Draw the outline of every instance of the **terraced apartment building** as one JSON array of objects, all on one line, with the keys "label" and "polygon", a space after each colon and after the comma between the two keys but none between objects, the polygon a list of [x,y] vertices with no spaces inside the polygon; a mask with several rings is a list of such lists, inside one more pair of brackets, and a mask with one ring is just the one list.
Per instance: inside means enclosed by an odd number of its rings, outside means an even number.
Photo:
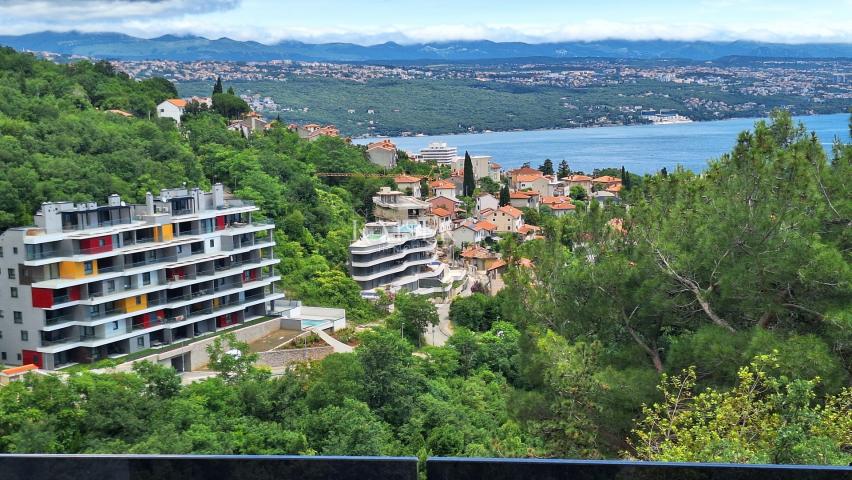
[{"label": "terraced apartment building", "polygon": [[215,184],[211,192],[185,188],[162,190],[157,197],[148,192],[144,205],[127,205],[116,194],[109,197],[107,204],[62,202],[44,203],[34,218],[34,226],[11,228],[0,234],[0,364],[34,364],[44,369],[54,369],[76,363],[86,363],[193,339],[198,336],[235,326],[270,313],[274,301],[285,297],[273,288],[276,281],[273,232],[274,225],[254,220],[251,215],[259,209],[250,202],[226,199],[223,185]]}]

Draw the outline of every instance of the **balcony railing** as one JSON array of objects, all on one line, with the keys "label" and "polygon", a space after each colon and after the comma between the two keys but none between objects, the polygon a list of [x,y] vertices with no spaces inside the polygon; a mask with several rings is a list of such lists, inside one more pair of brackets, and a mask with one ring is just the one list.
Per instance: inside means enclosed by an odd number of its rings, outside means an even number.
[{"label": "balcony railing", "polygon": [[26,255],[26,259],[27,261],[44,259],[52,257],[59,251],[55,249],[49,249],[51,250],[33,251],[28,251]]},{"label": "balcony railing", "polygon": [[50,326],[55,325],[61,323],[72,321],[75,317],[71,314],[63,314],[65,315],[56,316],[49,318],[45,318],[45,325]]},{"label": "balcony railing", "polygon": [[[416,480],[418,476],[418,460],[414,457],[324,457],[294,456],[127,455],[33,455],[1,454],[0,467],[4,480],[29,480],[35,478],[55,478],[59,471],[63,478],[127,479],[148,478],[167,480],[196,480],[214,478],[225,480],[274,480],[290,478],[350,480]],[[846,480],[852,477],[852,468],[845,467],[663,463],[642,462],[464,458],[432,458],[425,461],[425,480],[487,479],[491,480],[540,479],[544,480],[567,479],[599,480],[622,479],[663,480],[687,479],[704,480]]]}]

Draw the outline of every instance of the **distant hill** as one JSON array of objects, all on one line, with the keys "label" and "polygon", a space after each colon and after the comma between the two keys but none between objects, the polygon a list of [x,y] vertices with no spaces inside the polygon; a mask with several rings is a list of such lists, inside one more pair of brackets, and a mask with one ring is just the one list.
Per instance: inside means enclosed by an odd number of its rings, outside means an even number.
[{"label": "distant hill", "polygon": [[140,59],[258,61],[276,59],[339,61],[355,62],[436,60],[457,61],[538,57],[549,58],[599,57],[603,58],[654,59],[666,58],[696,60],[711,60],[723,57],[825,58],[852,58],[852,44],[784,44],[743,41],[724,42],[649,40],[634,41],[617,39],[585,42],[568,42],[533,44],[516,42],[468,41],[439,42],[404,45],[391,42],[367,46],[348,43],[313,44],[296,41],[284,41],[271,45],[250,41],[238,41],[227,38],[211,39],[195,36],[166,35],[150,40],[117,33],[52,32],[48,31],[18,36],[0,36],[0,44],[20,50],[46,51],[63,54],[127,60]]}]

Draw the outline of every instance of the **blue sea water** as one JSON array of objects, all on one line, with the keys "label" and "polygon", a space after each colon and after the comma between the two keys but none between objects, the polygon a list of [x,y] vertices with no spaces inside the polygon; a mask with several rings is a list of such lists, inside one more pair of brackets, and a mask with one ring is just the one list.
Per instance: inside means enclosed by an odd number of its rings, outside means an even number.
[{"label": "blue sea water", "polygon": [[[415,152],[433,142],[445,142],[458,148],[460,154],[467,150],[473,155],[489,155],[505,169],[514,168],[528,162],[535,167],[549,157],[556,165],[565,158],[572,170],[580,170],[588,173],[597,168],[624,166],[628,170],[636,174],[652,173],[664,167],[671,171],[678,165],[694,171],[702,171],[710,159],[716,158],[732,149],[740,132],[752,128],[757,119],[751,118],[664,125],[620,126],[610,127],[528,131],[390,138],[400,149]],[[816,132],[824,146],[829,151],[835,137],[849,143],[849,114],[832,114],[796,117],[797,121],[803,122],[808,130]],[[376,139],[357,139],[356,143],[368,143]]]}]

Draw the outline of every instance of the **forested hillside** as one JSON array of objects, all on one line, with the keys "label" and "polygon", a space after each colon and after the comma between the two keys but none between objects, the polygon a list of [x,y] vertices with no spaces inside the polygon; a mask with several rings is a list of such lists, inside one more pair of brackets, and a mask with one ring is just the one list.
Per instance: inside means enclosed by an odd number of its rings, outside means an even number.
[{"label": "forested hillside", "polygon": [[[131,374],[73,374],[67,379],[37,376],[0,389],[0,452],[184,453],[491,456],[625,458],[682,461],[848,464],[852,459],[852,362],[852,273],[850,253],[852,146],[838,145],[827,155],[817,141],[780,114],[732,140],[733,152],[712,162],[702,176],[683,171],[647,176],[623,193],[631,208],[580,204],[576,214],[558,218],[540,215],[546,238],[518,245],[507,239],[499,247],[507,260],[506,288],[494,298],[479,294],[455,301],[450,311],[456,330],[445,347],[427,347],[412,355],[416,342],[382,326],[361,334],[355,354],[335,354],[277,377],[243,364],[229,374],[183,386],[173,370],[144,363]],[[0,55],[3,226],[25,222],[40,201],[59,198],[98,199],[114,191],[136,201],[147,191],[185,181],[204,186],[214,180],[224,182],[239,196],[257,200],[265,215],[278,221],[278,253],[286,289],[310,303],[346,306],[351,319],[373,318],[375,307],[362,303],[356,286],[342,271],[352,221],[365,211],[378,182],[359,177],[324,185],[312,171],[370,171],[361,150],[334,138],[307,144],[280,127],[249,142],[225,130],[223,118],[207,112],[187,119],[180,133],[170,124],[146,119],[152,103],[172,93],[163,82],[136,83],[111,73],[106,65],[55,66],[4,50]],[[132,109],[139,118],[127,119],[97,110],[109,107]],[[399,296],[397,310],[423,308],[409,297]]]},{"label": "forested hillside", "polygon": [[[369,307],[360,300],[357,285],[344,274],[348,241],[352,237],[353,225],[370,212],[370,197],[382,181],[357,177],[333,184],[322,183],[312,174],[316,171],[373,172],[375,167],[366,160],[362,150],[339,139],[325,138],[309,144],[281,127],[250,142],[226,128],[227,120],[211,111],[188,116],[179,131],[171,119],[156,119],[155,107],[160,101],[177,96],[173,84],[159,78],[138,82],[114,71],[108,62],[57,65],[3,48],[0,52],[0,216],[0,229],[32,223],[32,216],[43,201],[104,201],[109,194],[118,193],[128,202],[142,203],[146,191],[156,192],[185,184],[208,189],[213,182],[223,182],[235,196],[257,201],[264,214],[278,224],[278,253],[286,289],[295,297],[315,304],[347,306],[355,320],[372,317]],[[110,113],[108,109],[122,109],[134,114],[136,119]]]}]

